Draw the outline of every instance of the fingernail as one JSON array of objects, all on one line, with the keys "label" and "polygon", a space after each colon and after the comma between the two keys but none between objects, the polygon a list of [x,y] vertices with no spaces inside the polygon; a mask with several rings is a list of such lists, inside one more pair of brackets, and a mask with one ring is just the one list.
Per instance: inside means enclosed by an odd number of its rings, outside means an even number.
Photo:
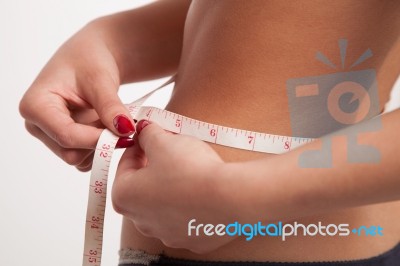
[{"label": "fingernail", "polygon": [[119,138],[116,144],[116,148],[126,148],[130,147],[134,145],[134,140],[132,138],[126,137],[123,137]]},{"label": "fingernail", "polygon": [[151,123],[147,120],[142,120],[138,122],[137,125],[137,134],[139,134],[146,126],[150,124]]},{"label": "fingernail", "polygon": [[135,132],[134,126],[133,125],[129,119],[129,118],[124,115],[117,115],[113,120],[114,127],[115,127],[120,134],[131,134]]}]

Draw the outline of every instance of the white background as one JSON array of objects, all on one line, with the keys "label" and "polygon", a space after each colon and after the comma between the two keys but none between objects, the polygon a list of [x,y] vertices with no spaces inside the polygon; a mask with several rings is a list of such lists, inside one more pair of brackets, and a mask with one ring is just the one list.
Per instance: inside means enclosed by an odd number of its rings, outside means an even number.
[{"label": "white background", "polygon": [[[151,1],[146,0],[141,1],[123,0],[116,1],[80,0],[59,1],[49,0],[12,0],[8,1],[0,0],[0,58],[1,114],[2,118],[0,152],[1,165],[0,202],[0,265],[10,266],[19,265],[63,266],[80,265],[83,246],[84,224],[86,209],[89,175],[80,173],[57,158],[41,143],[29,135],[24,128],[23,121],[18,112],[18,103],[23,94],[43,66],[55,51],[65,40],[89,21],[99,16],[139,6]],[[119,242],[120,216],[114,213],[108,201],[108,207],[103,265],[116,265]],[[160,81],[143,84],[135,84],[121,90],[121,95],[125,102],[129,102],[144,92],[144,88],[154,88]],[[400,101],[400,84],[397,84],[396,98]]]},{"label": "white background", "polygon": [[[124,0],[115,1],[81,0],[58,1],[48,0],[13,0],[7,1],[1,0],[0,7],[0,85],[2,94],[1,99],[1,145],[0,222],[0,265],[14,266],[18,265],[63,266],[81,265],[89,178],[89,174],[80,173],[72,167],[67,165],[54,155],[41,143],[26,132],[23,121],[18,112],[18,103],[24,93],[44,65],[60,45],[89,21],[103,15],[133,8],[151,2],[147,0],[140,1]],[[105,230],[105,238],[103,265],[117,265],[119,244],[121,217],[113,211],[109,200]],[[154,88],[160,81],[147,84],[136,84],[120,90],[125,102],[130,102],[144,92],[143,87]]]}]

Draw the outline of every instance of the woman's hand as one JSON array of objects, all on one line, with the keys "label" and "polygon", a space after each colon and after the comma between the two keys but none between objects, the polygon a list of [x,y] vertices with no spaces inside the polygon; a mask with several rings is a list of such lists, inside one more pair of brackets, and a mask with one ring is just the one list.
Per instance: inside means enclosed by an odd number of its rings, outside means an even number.
[{"label": "woman's hand", "polygon": [[[117,94],[120,83],[120,76],[116,60],[112,52],[107,45],[107,37],[102,30],[98,21],[89,24],[64,44],[47,64],[21,100],[20,109],[22,116],[26,119],[25,124],[28,131],[40,140],[56,154],[69,164],[74,165],[81,171],[90,170],[92,161],[93,151],[102,129],[106,127],[122,137],[134,133],[133,123],[128,111],[121,102]],[[128,146],[133,143],[127,137],[120,141],[119,146]]]},{"label": "woman's hand", "polygon": [[26,120],[26,127],[29,132],[47,145],[51,150],[68,163],[76,166],[79,170],[86,171],[91,168],[93,150],[103,127],[107,127],[119,136],[125,136],[117,142],[117,147],[128,147],[133,144],[132,139],[125,137],[134,132],[133,122],[127,110],[122,104],[117,94],[120,83],[125,83],[153,79],[171,75],[176,72],[181,52],[184,24],[191,1],[160,1],[135,9],[114,14],[97,19],[90,23],[63,45],[48,63],[26,93],[20,104],[20,112]]},{"label": "woman's hand", "polygon": [[225,163],[210,146],[201,141],[189,136],[176,135],[166,132],[154,123],[148,125],[147,121],[142,121],[137,124],[137,129],[140,133],[134,147],[127,149],[120,162],[113,188],[112,197],[114,208],[133,222],[139,231],[145,235],[158,238],[168,247],[185,248],[198,253],[202,253],[214,250],[231,241],[234,237],[224,236],[205,236],[202,227],[199,236],[194,236],[195,230],[191,231],[192,236],[188,236],[188,223],[193,219],[197,219],[192,225],[205,224],[226,224],[238,220],[235,214],[239,208],[232,200],[234,193],[230,192],[229,182],[225,182],[221,175]]}]

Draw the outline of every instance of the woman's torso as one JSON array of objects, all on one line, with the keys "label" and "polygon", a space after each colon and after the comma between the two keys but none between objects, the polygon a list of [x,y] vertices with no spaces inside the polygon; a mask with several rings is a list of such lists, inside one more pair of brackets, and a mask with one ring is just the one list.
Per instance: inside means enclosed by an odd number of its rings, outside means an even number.
[{"label": "woman's torso", "polygon": [[[186,116],[212,123],[249,130],[281,135],[291,135],[290,114],[286,85],[288,79],[319,76],[350,71],[349,67],[368,47],[374,55],[351,70],[375,69],[379,91],[379,101],[382,108],[389,98],[390,89],[400,72],[400,1],[349,1],[345,0],[331,1],[224,1],[202,0],[193,2],[189,10],[185,27],[184,44],[173,96],[166,109]],[[124,220],[121,247],[145,250],[150,253],[163,253],[174,257],[213,260],[288,261],[340,260],[370,257],[382,253],[395,245],[400,239],[400,201],[382,204],[355,208],[303,219],[296,221],[305,224],[315,223],[334,224],[347,223],[354,227],[376,225],[383,227],[384,236],[312,237],[297,236],[285,241],[270,237],[259,237],[249,241],[239,238],[214,252],[198,255],[183,249],[169,249],[158,240],[142,236],[129,221]],[[274,155],[249,152],[220,146],[212,145],[225,161],[239,161]],[[347,39],[348,45],[344,68],[341,68],[340,54],[338,44],[338,39]],[[317,51],[323,52],[338,68],[334,69],[315,59]]]}]

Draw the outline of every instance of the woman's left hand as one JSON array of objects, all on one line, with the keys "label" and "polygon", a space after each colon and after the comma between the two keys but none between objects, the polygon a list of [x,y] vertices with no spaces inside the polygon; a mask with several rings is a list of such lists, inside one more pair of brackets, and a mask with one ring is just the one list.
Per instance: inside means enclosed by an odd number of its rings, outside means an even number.
[{"label": "woman's left hand", "polygon": [[112,198],[115,210],[131,220],[139,231],[147,236],[158,238],[168,247],[185,248],[197,253],[205,253],[216,249],[233,240],[233,237],[216,235],[214,227],[212,236],[204,235],[204,226],[200,228],[198,237],[195,229],[190,230],[189,223],[193,218],[191,225],[196,226],[200,224],[226,224],[238,220],[237,213],[240,208],[232,199],[232,194],[223,176],[225,164],[215,151],[208,145],[203,142],[192,137],[173,134],[165,131],[156,124],[141,120],[137,126],[139,134],[134,147],[127,149],[120,162],[113,187]]}]

